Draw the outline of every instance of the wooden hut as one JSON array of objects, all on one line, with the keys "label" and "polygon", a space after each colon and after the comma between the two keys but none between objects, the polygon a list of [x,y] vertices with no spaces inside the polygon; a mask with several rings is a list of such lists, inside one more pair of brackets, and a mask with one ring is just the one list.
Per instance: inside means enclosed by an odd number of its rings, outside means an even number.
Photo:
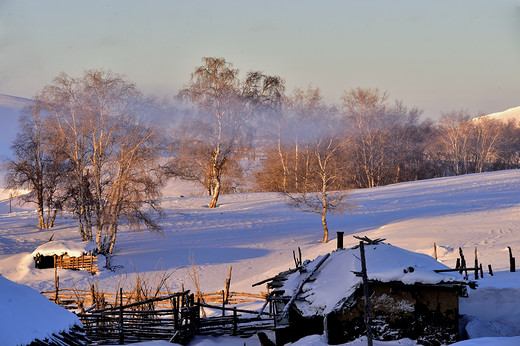
[{"label": "wooden hut", "polygon": [[[437,272],[448,268],[430,256],[411,252],[388,244],[380,243],[365,246],[368,289],[374,339],[383,340],[394,340],[404,338],[411,338],[422,343],[443,344],[455,342],[459,339],[459,297],[467,296],[467,281],[457,272]],[[306,261],[296,269],[284,272],[273,278],[269,279],[270,297],[272,309],[277,316],[278,327],[276,331],[277,345],[295,341],[305,336],[315,334],[327,334],[329,344],[339,344],[351,341],[365,334],[365,311],[363,282],[360,274],[361,270],[360,253],[359,248],[339,249],[333,252],[319,257],[312,261]]]},{"label": "wooden hut", "polygon": [[40,246],[32,253],[35,263],[35,268],[41,269],[52,268],[58,268],[78,270],[86,270],[93,274],[98,271],[97,258],[94,254],[94,252],[97,248],[96,243],[92,242],[64,241],[56,241],[52,240]]}]

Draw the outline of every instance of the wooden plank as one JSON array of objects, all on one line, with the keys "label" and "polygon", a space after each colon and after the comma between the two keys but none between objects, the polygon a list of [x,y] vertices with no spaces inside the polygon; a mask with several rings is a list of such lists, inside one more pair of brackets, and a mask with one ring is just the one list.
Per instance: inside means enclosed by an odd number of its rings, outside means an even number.
[{"label": "wooden plank", "polygon": [[283,319],[287,313],[290,307],[300,292],[303,286],[314,274],[328,258],[330,254],[331,253],[327,253],[318,263],[314,268],[299,284],[293,294],[293,295],[289,301],[284,308],[280,317],[280,319]]}]

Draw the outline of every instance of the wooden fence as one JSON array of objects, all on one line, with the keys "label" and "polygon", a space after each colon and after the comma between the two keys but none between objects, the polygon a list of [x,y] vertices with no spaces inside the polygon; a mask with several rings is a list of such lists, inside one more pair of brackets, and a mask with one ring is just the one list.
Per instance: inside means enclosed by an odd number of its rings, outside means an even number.
[{"label": "wooden fence", "polygon": [[83,254],[82,256],[78,257],[72,257],[66,254],[59,256],[54,255],[55,264],[55,268],[71,269],[76,270],[84,270],[88,271],[92,274],[98,273],[98,268],[96,263],[98,259],[97,260],[97,256],[91,255],[87,255]]},{"label": "wooden fence", "polygon": [[[118,304],[103,309],[89,310],[78,314],[87,335],[92,341],[98,344],[108,344],[154,340],[166,340],[186,344],[194,334],[217,334],[250,335],[262,330],[274,328],[274,320],[267,314],[260,314],[255,311],[212,305],[195,301],[194,295],[184,291],[129,304],[124,303],[124,293],[120,291]],[[206,318],[201,318],[201,308],[219,310],[218,316]]]},{"label": "wooden fence", "polygon": [[[148,340],[173,340],[182,341],[182,338],[187,338],[192,334],[198,310],[195,306],[193,298],[189,291],[185,291],[130,304],[124,304],[122,294],[119,295],[120,299],[118,305],[102,309],[92,310],[78,314],[87,335],[93,342],[113,344],[115,343],[136,342]],[[167,307],[158,307],[170,305]]]}]

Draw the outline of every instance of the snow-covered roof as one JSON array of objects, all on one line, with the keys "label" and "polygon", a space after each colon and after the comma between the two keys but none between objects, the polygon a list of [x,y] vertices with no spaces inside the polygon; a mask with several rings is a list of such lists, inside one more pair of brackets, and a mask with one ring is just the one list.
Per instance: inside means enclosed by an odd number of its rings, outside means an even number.
[{"label": "snow-covered roof", "polygon": [[60,255],[67,254],[72,257],[78,257],[84,254],[88,253],[97,249],[97,246],[95,242],[68,241],[67,241],[59,240],[61,241],[51,241],[44,244],[35,249],[32,254],[33,257],[39,254],[45,256]]},{"label": "snow-covered roof", "polygon": [[0,332],[1,344],[6,346],[13,345],[23,345],[31,343],[35,339],[43,340],[52,338],[52,334],[59,334],[67,331],[74,326],[82,326],[77,316],[71,312],[55,304],[45,297],[30,287],[12,282],[0,275]]},{"label": "snow-covered roof", "polygon": [[[361,277],[357,276],[354,272],[361,272],[360,249],[346,249],[332,252],[319,268],[303,286],[295,304],[304,316],[318,315],[325,315],[334,310],[359,287],[362,281]],[[384,243],[376,245],[365,245],[365,253],[368,279],[383,282],[390,282],[397,281],[410,285],[418,283],[427,284],[450,283],[460,283],[465,282],[463,277],[457,272],[437,273],[433,270],[448,268],[431,257],[423,254],[416,253]],[[280,290],[285,290],[284,296],[293,296],[302,280],[306,279],[326,254],[303,264],[303,270],[295,272],[289,275]]]}]

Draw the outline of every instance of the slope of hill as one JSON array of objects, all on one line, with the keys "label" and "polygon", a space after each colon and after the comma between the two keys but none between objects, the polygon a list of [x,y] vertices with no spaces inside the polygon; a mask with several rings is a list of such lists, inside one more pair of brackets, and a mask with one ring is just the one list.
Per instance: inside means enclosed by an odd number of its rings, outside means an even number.
[{"label": "slope of hill", "polygon": [[0,119],[2,126],[0,138],[0,159],[1,159],[10,154],[10,149],[11,141],[15,139],[18,128],[18,119],[21,111],[26,105],[30,104],[31,100],[23,98],[0,94]]},{"label": "slope of hill", "polygon": [[[437,244],[439,261],[453,268],[460,246],[471,260],[476,247],[480,263],[492,265],[495,275],[479,281],[480,289],[471,293],[477,299],[476,304],[463,300],[463,313],[479,316],[472,319],[473,329],[479,331],[479,336],[505,336],[520,335],[519,327],[512,322],[519,319],[520,289],[520,273],[508,273],[509,263],[507,246],[512,247],[514,256],[520,249],[520,220],[518,191],[520,187],[520,169],[398,184],[377,188],[351,191],[350,198],[357,208],[342,216],[330,216],[331,232],[342,231],[346,234],[345,245],[350,247],[358,241],[349,235],[365,235],[371,238],[384,237],[390,243],[413,251],[433,255],[433,242]],[[253,292],[253,284],[294,266],[292,251],[301,248],[304,259],[312,259],[335,248],[335,238],[325,244],[319,242],[322,233],[319,217],[290,209],[280,195],[273,193],[259,193],[223,195],[217,209],[207,209],[208,196],[178,197],[179,186],[172,184],[166,189],[163,204],[165,216],[161,223],[164,231],[156,233],[124,229],[119,232],[116,256],[111,260],[117,271],[104,270],[95,277],[96,284],[108,291],[113,291],[119,282],[131,282],[135,271],[152,276],[162,269],[172,274],[167,283],[171,290],[179,290],[182,284],[192,290],[188,276],[191,258],[198,268],[202,290],[208,292],[221,291],[230,265],[233,269],[232,290]],[[45,231],[37,229],[36,213],[28,206],[15,208],[11,214],[7,214],[7,201],[0,204],[0,273],[7,278],[40,290],[53,288],[54,270],[35,270],[30,253],[54,234],[54,240],[79,240],[74,220],[68,215],[61,215],[54,230]],[[92,280],[87,273],[60,270],[61,287],[87,287]]]}]

